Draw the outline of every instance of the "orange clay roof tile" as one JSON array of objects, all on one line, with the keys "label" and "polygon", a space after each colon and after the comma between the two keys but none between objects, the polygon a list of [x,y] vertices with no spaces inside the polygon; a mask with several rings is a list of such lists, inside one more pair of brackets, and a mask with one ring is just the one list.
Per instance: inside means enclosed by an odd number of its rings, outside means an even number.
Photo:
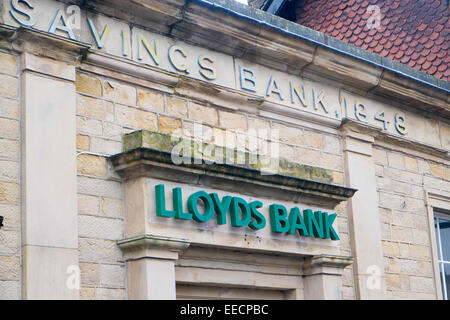
[{"label": "orange clay roof tile", "polygon": [[[296,10],[298,23],[357,46],[429,74],[446,81],[450,81],[450,58],[449,54],[450,38],[450,10],[446,0],[341,0],[303,0],[298,2]],[[377,22],[373,19],[375,12],[368,10],[371,5],[376,5],[380,10],[379,28],[370,28],[369,22]]]}]

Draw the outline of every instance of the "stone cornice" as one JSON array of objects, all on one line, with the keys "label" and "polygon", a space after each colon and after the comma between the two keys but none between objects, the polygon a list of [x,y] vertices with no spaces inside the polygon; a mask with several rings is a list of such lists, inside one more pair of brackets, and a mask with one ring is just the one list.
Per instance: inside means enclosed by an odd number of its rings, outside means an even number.
[{"label": "stone cornice", "polygon": [[299,25],[231,0],[102,0],[86,0],[78,2],[87,8],[98,11],[189,42],[282,71],[316,80],[323,81],[358,94],[386,97],[400,105],[405,105],[450,119],[450,84],[372,53]]},{"label": "stone cornice", "polygon": [[16,28],[0,24],[0,44],[2,43],[14,51],[22,53],[25,52],[48,58],[67,62],[73,64],[79,64],[86,55],[91,46],[78,41],[74,41],[60,36],[54,35],[34,29],[26,27],[20,27]]},{"label": "stone cornice", "polygon": [[417,141],[403,138],[387,133],[383,132],[380,128],[346,118],[341,122],[340,131],[343,136],[352,136],[358,139],[358,135],[370,137],[373,139],[373,143],[377,144],[377,142],[384,142],[399,147],[403,147],[425,153],[429,153],[444,159],[450,159],[450,153],[448,150],[440,148]]},{"label": "stone cornice", "polygon": [[[140,177],[152,177],[183,182],[193,184],[199,184],[215,186],[220,185],[236,192],[253,193],[261,192],[265,196],[277,194],[283,199],[291,201],[307,201],[312,199],[333,205],[350,198],[358,190],[337,185],[280,174],[267,175],[256,169],[230,164],[209,164],[195,158],[192,163],[175,165],[172,160],[170,152],[148,148],[138,148],[115,155],[110,158],[115,169],[125,180]],[[202,164],[195,164],[196,160]]]}]

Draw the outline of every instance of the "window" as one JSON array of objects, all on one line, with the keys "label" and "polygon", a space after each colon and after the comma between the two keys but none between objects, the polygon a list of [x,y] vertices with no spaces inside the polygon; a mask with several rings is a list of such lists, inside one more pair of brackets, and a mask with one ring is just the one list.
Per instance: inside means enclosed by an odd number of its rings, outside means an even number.
[{"label": "window", "polygon": [[449,300],[450,286],[450,215],[435,213],[434,221],[436,238],[437,249],[439,269],[440,276],[443,293],[443,297],[445,300]]}]

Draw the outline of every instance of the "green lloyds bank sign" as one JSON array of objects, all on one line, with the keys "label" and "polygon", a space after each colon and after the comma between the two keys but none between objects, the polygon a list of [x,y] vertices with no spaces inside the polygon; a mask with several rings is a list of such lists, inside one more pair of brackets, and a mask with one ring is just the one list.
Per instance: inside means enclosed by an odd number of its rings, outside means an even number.
[{"label": "green lloyds bank sign", "polygon": [[[166,209],[165,192],[164,184],[155,185],[156,216],[161,217],[185,220],[193,220],[199,223],[204,223],[209,221],[215,217],[218,225],[222,225],[230,223],[232,227],[248,227],[253,230],[257,230],[266,228],[266,217],[258,210],[263,208],[263,203],[257,200],[249,203],[240,197],[225,196],[220,199],[217,193],[210,193],[200,190],[190,195],[187,200],[188,213],[183,210],[182,188],[178,187],[172,189],[172,194],[173,210]],[[325,212],[306,209],[301,212],[298,207],[291,208],[289,212],[287,208],[280,204],[271,204],[269,207],[270,223],[271,231],[275,233],[284,233],[293,234],[297,232],[301,236],[335,240],[339,240],[339,236],[333,227],[337,214],[329,214]],[[203,205],[199,207],[199,200]]]}]

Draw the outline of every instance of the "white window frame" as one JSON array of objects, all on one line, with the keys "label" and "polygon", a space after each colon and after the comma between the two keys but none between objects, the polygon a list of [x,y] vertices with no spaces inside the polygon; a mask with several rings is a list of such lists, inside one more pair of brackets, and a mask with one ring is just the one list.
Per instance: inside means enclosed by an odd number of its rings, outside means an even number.
[{"label": "white window frame", "polygon": [[[434,226],[435,222],[435,217],[447,217],[450,221],[450,194],[449,192],[433,190],[434,191],[429,191],[425,190],[425,197],[427,208],[429,229],[431,242],[432,258],[434,272],[434,276],[436,292],[437,297],[441,300],[446,299],[443,295],[443,289],[441,283],[441,273],[439,267],[440,261],[438,255],[438,245],[436,241],[437,237]],[[442,251],[441,256],[442,258]]]},{"label": "white window frame", "polygon": [[448,295],[448,291],[450,288],[446,288],[445,275],[445,266],[449,266],[450,268],[450,260],[444,260],[442,249],[442,245],[441,236],[439,230],[439,220],[443,219],[441,220],[448,221],[450,224],[450,215],[448,214],[442,213],[436,210],[435,212],[434,210],[434,218],[438,220],[437,226],[438,232],[437,236],[439,244],[437,245],[438,257],[438,265],[440,268],[440,279],[442,279],[442,283],[444,287],[442,289],[443,293],[444,293],[442,298],[445,300],[449,300],[450,298]]}]

